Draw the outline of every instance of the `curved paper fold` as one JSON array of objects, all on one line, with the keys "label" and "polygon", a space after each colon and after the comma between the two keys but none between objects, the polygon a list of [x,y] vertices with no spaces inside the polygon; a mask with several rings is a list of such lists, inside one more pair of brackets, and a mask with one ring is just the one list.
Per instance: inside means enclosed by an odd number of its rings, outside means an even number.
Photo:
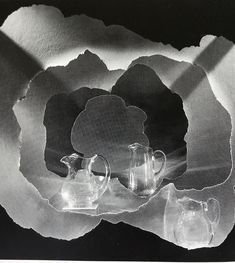
[{"label": "curved paper fold", "polygon": [[178,62],[162,56],[156,55],[155,56],[140,58],[133,62],[132,65],[142,63],[152,67],[166,85],[173,91],[180,95],[183,101],[183,107],[189,123],[188,131],[185,137],[187,144],[187,170],[184,175],[178,178],[174,182],[178,189],[187,189],[191,188],[202,189],[205,187],[212,186],[224,182],[229,176],[231,168],[230,141],[231,131],[231,121],[230,116],[223,106],[219,103],[212,91],[206,75],[200,67],[184,62]]},{"label": "curved paper fold", "polygon": [[[100,87],[106,87],[113,84],[112,83],[118,75],[118,73],[114,79],[108,77],[112,75],[107,69],[103,62],[95,55],[88,51],[83,55],[79,56],[76,60],[72,61],[67,67],[57,67],[48,69],[35,76],[35,77],[30,83],[30,88],[27,94],[27,98],[14,106],[14,111],[22,131],[21,162],[21,170],[26,178],[30,181],[30,177],[35,176],[46,176],[55,177],[55,174],[47,171],[44,161],[45,137],[45,128],[43,124],[44,113],[48,100],[54,95],[61,93],[67,94],[80,88],[87,84],[92,88],[95,88],[97,84],[97,77],[101,82]],[[38,188],[40,193],[43,195],[43,189]],[[86,63],[86,70],[83,71],[84,67],[83,67]],[[75,73],[80,71],[80,76]],[[108,76],[107,78],[102,77],[103,75]]]}]

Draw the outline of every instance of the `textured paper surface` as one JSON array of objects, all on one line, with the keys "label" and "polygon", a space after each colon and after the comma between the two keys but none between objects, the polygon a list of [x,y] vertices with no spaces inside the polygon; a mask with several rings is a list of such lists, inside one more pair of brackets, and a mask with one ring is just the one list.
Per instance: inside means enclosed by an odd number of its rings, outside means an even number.
[{"label": "textured paper surface", "polygon": [[127,68],[133,59],[143,55],[151,55],[160,52],[168,52],[175,49],[166,44],[166,46],[161,43],[157,43],[147,40],[133,32],[121,26],[117,25],[105,26],[102,21],[83,15],[64,18],[63,14],[57,8],[40,5],[27,8],[22,8],[16,11],[6,19],[2,26],[2,30],[10,37],[31,54],[45,66],[50,66],[65,65],[71,60],[78,56],[77,54],[82,53],[87,49],[101,57],[107,65],[109,69]]}]

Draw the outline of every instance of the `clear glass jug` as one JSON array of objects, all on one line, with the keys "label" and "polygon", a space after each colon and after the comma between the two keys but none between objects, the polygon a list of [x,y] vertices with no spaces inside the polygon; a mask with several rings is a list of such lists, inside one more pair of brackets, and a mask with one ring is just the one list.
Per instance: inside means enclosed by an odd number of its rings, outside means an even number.
[{"label": "clear glass jug", "polygon": [[[109,182],[110,176],[110,168],[108,163],[105,158],[100,155],[95,155],[90,158],[84,157],[76,153],[74,153],[68,156],[64,156],[60,161],[68,167],[68,174],[65,181],[62,186],[61,190],[61,194],[63,199],[67,205],[62,209],[65,210],[90,209],[95,209],[99,206],[96,201],[100,198],[105,191]],[[92,173],[92,168],[96,161],[100,160],[104,163],[105,176],[95,176],[93,172]],[[77,168],[78,161],[80,167]],[[79,168],[82,166],[82,169]]]},{"label": "clear glass jug", "polygon": [[191,199],[187,197],[183,197],[182,199],[178,199],[177,202],[178,203],[180,212],[174,228],[174,235],[177,243],[181,246],[189,249],[193,249],[197,248],[206,247],[210,244],[212,240],[217,226],[220,218],[220,207],[219,203],[216,199],[212,198],[208,199],[207,202],[198,201]]},{"label": "clear glass jug", "polygon": [[[131,153],[131,158],[129,172],[129,176],[128,189],[132,191],[135,194],[141,197],[146,197],[152,195],[155,191],[158,185],[161,183],[162,175],[164,171],[166,163],[166,158],[165,154],[161,151],[157,150],[153,152],[152,148],[144,146],[138,143],[135,143],[128,146]],[[159,163],[157,160],[157,155],[160,155],[162,158],[159,168]]]}]

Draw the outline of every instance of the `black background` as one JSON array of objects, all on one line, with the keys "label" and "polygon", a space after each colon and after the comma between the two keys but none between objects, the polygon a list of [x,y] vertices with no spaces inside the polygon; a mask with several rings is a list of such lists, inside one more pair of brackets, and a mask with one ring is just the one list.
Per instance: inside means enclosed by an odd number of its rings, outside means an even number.
[{"label": "black background", "polygon": [[[113,24],[120,24],[137,33],[152,40],[170,44],[179,49],[187,46],[198,45],[201,37],[207,34],[211,34],[224,37],[235,42],[235,0],[229,0],[126,0],[63,0],[49,1],[17,0],[0,0],[0,23],[2,23],[10,13],[22,6],[29,6],[33,4],[44,4],[56,6],[67,16],[82,13],[103,20],[106,25]],[[78,239],[69,242],[56,240],[51,238],[43,238],[32,230],[26,230],[16,225],[6,213],[4,209],[0,207],[0,259],[45,259],[78,260],[127,260],[182,261],[230,261],[235,260],[235,228],[229,235],[225,242],[217,248],[188,251],[162,240],[155,235],[121,223],[114,225],[103,221],[95,230]]]}]

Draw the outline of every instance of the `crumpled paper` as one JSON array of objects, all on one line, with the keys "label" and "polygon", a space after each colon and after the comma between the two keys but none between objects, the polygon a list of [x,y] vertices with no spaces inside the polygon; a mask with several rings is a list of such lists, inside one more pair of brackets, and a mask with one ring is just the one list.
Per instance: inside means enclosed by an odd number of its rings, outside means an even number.
[{"label": "crumpled paper", "polygon": [[[194,66],[188,63],[178,62],[165,58],[169,63],[159,64],[157,73],[162,81],[166,86],[180,95],[183,100],[184,110],[189,122],[188,132],[185,139],[187,143],[187,158],[188,171],[174,182],[177,189],[192,188],[203,190],[178,190],[171,184],[166,185],[152,198],[137,211],[132,213],[124,212],[114,216],[106,215],[101,217],[114,223],[122,221],[158,235],[172,242],[170,235],[165,236],[164,225],[164,211],[168,198],[168,191],[175,191],[179,195],[205,201],[209,198],[214,198],[220,202],[221,212],[220,221],[217,230],[210,246],[217,246],[226,238],[234,223],[234,178],[233,174],[230,148],[231,120],[234,114],[232,85],[233,81],[232,68],[234,58],[233,53],[234,47],[232,43],[222,38],[204,38],[202,47],[190,48],[180,52],[169,46],[158,45],[158,50],[153,51],[148,47],[149,42],[140,38],[142,48],[136,48],[137,52],[131,52],[126,61],[131,62],[131,60],[147,53],[166,55],[174,59],[196,62],[200,66]],[[101,221],[99,217],[68,213],[59,213],[49,205],[47,200],[41,198],[36,188],[23,177],[31,178],[30,171],[34,174],[39,171],[55,179],[54,174],[46,169],[42,153],[45,147],[45,130],[42,125],[45,108],[46,100],[56,93],[55,90],[37,89],[37,84],[27,92],[27,99],[23,102],[24,108],[19,103],[14,106],[17,121],[11,109],[12,105],[25,94],[27,80],[33,77],[34,71],[27,74],[28,67],[22,67],[20,62],[13,72],[11,63],[4,63],[1,67],[8,66],[9,70],[1,88],[5,87],[6,83],[11,83],[12,91],[8,97],[12,103],[6,103],[5,98],[1,97],[1,130],[2,169],[0,175],[2,179],[0,202],[15,222],[24,227],[31,227],[43,236],[49,236],[57,238],[70,239],[78,237],[94,228]],[[55,35],[59,35],[60,29],[59,25],[66,20],[56,9],[40,6],[36,16],[37,5],[32,8],[22,9],[9,17],[1,29],[8,35],[7,41],[16,46],[20,54],[22,53],[18,46],[29,52],[30,56],[26,53],[23,54],[32,62],[31,54],[39,66],[35,69],[41,69],[40,64],[46,65],[45,59],[48,55],[48,45],[42,45],[46,42],[51,44],[50,51],[54,49],[54,54],[62,53],[66,48],[58,50]],[[112,48],[105,52],[105,47],[96,46],[101,59],[108,63],[107,57],[114,58],[119,54],[111,44]],[[54,33],[48,35],[52,38],[45,38],[40,47],[31,42],[31,33],[36,31],[39,38],[43,36],[43,29]],[[14,15],[21,19],[30,18],[32,21],[27,32],[21,27],[22,23],[17,23],[18,29],[10,26],[14,20]],[[71,35],[62,30],[60,39],[70,50],[69,39],[73,43]],[[19,165],[20,127],[22,132],[21,161],[21,170],[24,176],[18,171]],[[7,44],[4,48],[4,58],[10,53]],[[196,162],[200,163],[199,180],[196,170]],[[123,65],[121,58],[111,65]],[[120,27],[116,34],[122,32],[131,33]],[[124,56],[130,51],[126,42]],[[44,23],[35,23],[40,16]],[[40,31],[35,30],[35,24],[40,25]],[[231,146],[233,151],[234,141],[232,135]],[[33,158],[27,160],[24,156],[31,156]],[[43,197],[43,187],[39,191]],[[211,137],[205,138],[210,131]],[[54,38],[54,43],[48,40]],[[74,59],[74,49],[71,54]],[[215,61],[210,61],[214,55]],[[30,107],[35,109],[30,113]],[[67,229],[63,227],[66,221]],[[107,29],[112,31],[112,26]],[[45,83],[49,78],[44,78]],[[109,43],[109,39],[103,38]],[[42,64],[38,63],[41,58]],[[62,88],[57,89],[64,92]],[[47,14],[45,19],[44,12]],[[207,76],[210,82],[210,87]]]}]

